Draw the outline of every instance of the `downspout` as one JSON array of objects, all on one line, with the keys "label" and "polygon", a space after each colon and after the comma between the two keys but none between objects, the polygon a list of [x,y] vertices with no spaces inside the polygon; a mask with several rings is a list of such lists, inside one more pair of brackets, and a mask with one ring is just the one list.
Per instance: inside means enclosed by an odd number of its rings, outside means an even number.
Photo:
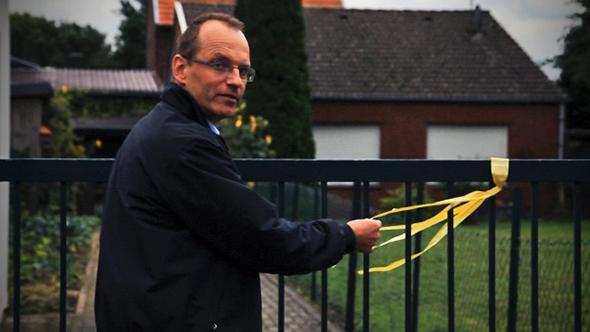
[{"label": "downspout", "polygon": [[[9,58],[10,51],[9,32],[10,26],[9,21],[8,0],[0,0],[0,159],[10,158],[10,63]],[[9,183],[5,182],[0,182],[0,321],[2,321],[4,310],[8,305],[8,242],[9,237],[8,233],[9,229]]]},{"label": "downspout", "polygon": [[565,136],[565,103],[560,103],[559,110],[559,122],[558,143],[558,159],[562,159],[564,158]]},{"label": "downspout", "polygon": [[[559,120],[558,143],[558,159],[564,159],[565,124],[566,119],[565,118],[565,103],[561,102],[559,106]],[[559,203],[560,207],[565,207],[565,189],[563,183],[560,183],[559,187],[558,196]]]}]

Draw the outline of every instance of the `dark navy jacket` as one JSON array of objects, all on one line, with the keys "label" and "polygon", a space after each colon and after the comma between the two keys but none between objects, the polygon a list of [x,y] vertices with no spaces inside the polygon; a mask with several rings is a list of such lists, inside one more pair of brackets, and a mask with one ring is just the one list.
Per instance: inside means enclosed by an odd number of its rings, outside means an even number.
[{"label": "dark navy jacket", "polygon": [[294,223],[277,217],[276,207],[245,185],[221,137],[211,131],[200,108],[192,97],[180,86],[170,83],[163,93],[161,102],[133,128],[118,153],[110,176],[105,202],[101,237],[95,308],[97,331],[261,331],[261,306],[259,272],[291,274],[304,273],[333,265],[354,248],[354,235],[349,227],[327,220],[320,220],[307,223]]}]

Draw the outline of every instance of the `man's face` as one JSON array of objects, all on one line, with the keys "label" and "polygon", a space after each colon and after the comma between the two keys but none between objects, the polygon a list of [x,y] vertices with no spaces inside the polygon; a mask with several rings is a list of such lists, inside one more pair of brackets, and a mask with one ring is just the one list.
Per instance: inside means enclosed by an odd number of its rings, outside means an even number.
[{"label": "man's face", "polygon": [[[246,81],[240,77],[238,69],[234,68],[230,73],[219,72],[207,65],[191,62],[185,67],[186,72],[185,89],[193,96],[204,111],[210,121],[214,122],[233,115],[237,110],[239,102],[246,89]],[[205,21],[201,27],[198,38],[198,50],[194,57],[204,62],[217,61],[224,61],[236,66],[250,65],[249,50],[248,42],[242,32],[229,26],[223,22],[215,20]]]}]

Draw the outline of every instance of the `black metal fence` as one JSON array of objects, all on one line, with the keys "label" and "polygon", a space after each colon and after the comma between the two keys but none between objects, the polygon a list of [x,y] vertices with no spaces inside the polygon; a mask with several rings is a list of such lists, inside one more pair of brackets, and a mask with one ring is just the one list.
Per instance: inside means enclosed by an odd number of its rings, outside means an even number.
[{"label": "black metal fence", "polygon": [[[380,182],[400,182],[405,184],[406,204],[421,203],[424,196],[424,182],[444,182],[451,193],[454,182],[487,182],[492,186],[489,161],[371,160],[361,161],[277,160],[238,160],[237,164],[246,180],[277,183],[277,201],[280,215],[285,215],[287,203],[285,197],[285,183],[319,183],[319,208],[321,217],[328,217],[328,181],[353,181],[352,219],[370,216],[370,184]],[[539,183],[558,183],[572,188],[573,245],[570,252],[573,257],[573,311],[574,331],[582,331],[583,312],[588,313],[588,308],[582,308],[582,211],[589,198],[582,195],[582,187],[590,184],[590,160],[511,160],[509,183],[522,183],[530,197],[531,238],[530,242],[530,320],[526,325],[528,330],[539,331],[539,235],[538,231],[539,209]],[[106,182],[113,160],[12,159],[0,161],[0,180],[12,183],[12,191],[13,254],[21,252],[21,201],[19,188],[28,183],[51,182],[60,184],[60,331],[66,331],[66,275],[67,245],[66,230],[68,191],[67,183],[78,182]],[[518,188],[512,191],[512,214],[509,269],[509,287],[507,313],[507,329],[514,332],[517,328],[517,314],[519,269],[520,223],[523,212],[523,192]],[[355,330],[355,307],[360,305],[362,309],[362,331],[370,331],[370,290],[371,274],[367,273],[370,263],[370,255],[363,254],[362,298],[362,303],[355,304],[357,254],[351,254],[349,261],[345,317],[345,330]],[[497,330],[496,290],[496,202],[493,197],[488,203],[488,292],[488,329],[493,332]],[[405,331],[416,331],[418,326],[420,278],[420,258],[404,266],[405,274],[404,303]],[[455,232],[448,222],[447,253],[447,317],[448,331],[456,331],[455,316]],[[21,269],[20,254],[13,256],[13,331],[20,331],[20,293]],[[328,271],[322,269],[320,279],[321,331],[328,330]],[[285,329],[284,277],[279,276],[278,331]],[[406,227],[405,257],[408,262],[413,249],[418,251],[422,246],[420,236],[410,237],[410,228]],[[419,212],[414,215],[406,214],[405,221],[406,226],[422,217]],[[417,200],[412,202],[411,189],[413,184],[418,188]]]}]

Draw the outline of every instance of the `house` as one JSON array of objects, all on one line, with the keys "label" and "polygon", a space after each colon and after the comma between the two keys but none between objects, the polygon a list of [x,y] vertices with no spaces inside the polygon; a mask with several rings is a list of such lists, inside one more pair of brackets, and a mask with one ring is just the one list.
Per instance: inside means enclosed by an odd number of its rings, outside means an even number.
[{"label": "house", "polygon": [[130,112],[121,119],[121,115],[108,115],[109,105],[133,102],[155,104],[161,91],[162,85],[156,75],[151,70],[126,70],[80,69],[41,67],[29,63],[23,66],[23,60],[13,58],[11,69],[11,148],[13,156],[24,157],[42,157],[42,138],[52,134],[43,122],[43,116],[49,101],[55,91],[64,87],[70,90],[83,91],[90,100],[89,104],[102,105],[101,114],[91,114],[74,118],[75,133],[82,139],[84,145],[93,147],[90,157],[113,157],[125,136],[142,114],[148,111],[149,107],[143,107],[135,113]]},{"label": "house", "polygon": [[[515,158],[557,158],[563,156],[564,106],[565,96],[547,77],[492,16],[490,12],[484,10],[444,11],[358,10],[342,8],[341,1],[303,1],[306,26],[306,42],[312,99],[314,135],[317,148],[317,158],[480,159],[492,156]],[[165,81],[169,79],[168,69],[173,39],[200,13],[211,11],[233,13],[233,1],[196,0],[182,1],[159,0],[150,2],[148,21],[148,65]]]}]

